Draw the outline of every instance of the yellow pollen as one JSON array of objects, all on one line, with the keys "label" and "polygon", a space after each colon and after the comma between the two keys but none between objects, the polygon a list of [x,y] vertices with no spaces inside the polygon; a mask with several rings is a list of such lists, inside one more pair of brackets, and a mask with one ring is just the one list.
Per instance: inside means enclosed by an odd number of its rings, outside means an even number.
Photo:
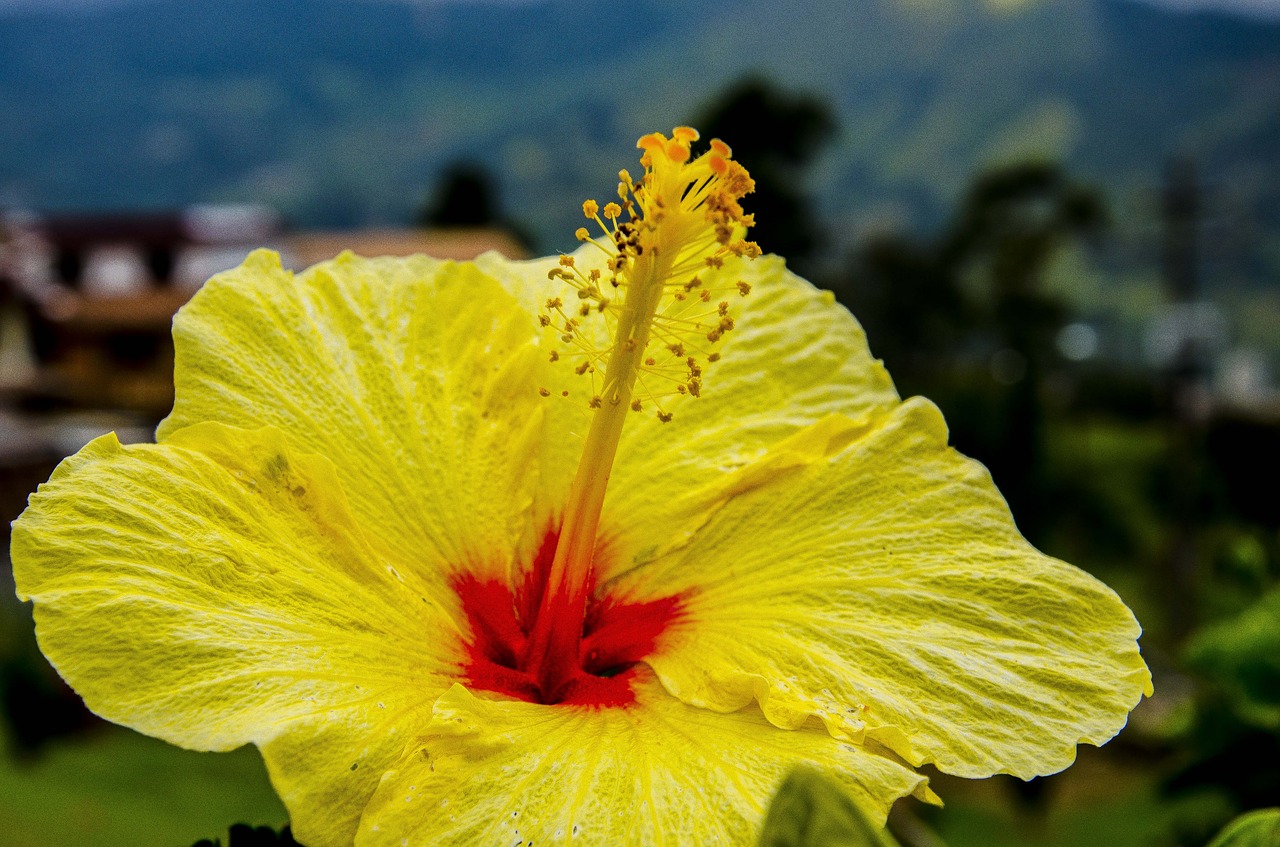
[{"label": "yellow pollen", "polygon": [[582,206],[584,216],[589,219],[595,219],[599,211],[598,204],[593,200],[585,200]]}]

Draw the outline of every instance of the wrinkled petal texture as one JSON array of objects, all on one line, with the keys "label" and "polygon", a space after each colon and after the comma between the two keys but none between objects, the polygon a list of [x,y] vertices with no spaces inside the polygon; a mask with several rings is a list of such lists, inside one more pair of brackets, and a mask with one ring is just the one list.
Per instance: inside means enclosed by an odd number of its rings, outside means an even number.
[{"label": "wrinkled petal texture", "polygon": [[894,798],[915,792],[926,794],[923,778],[902,764],[851,744],[835,743],[820,725],[779,733],[753,708],[722,716],[678,702],[649,679],[639,682],[637,709],[542,708],[528,703],[481,700],[457,686],[436,701],[434,718],[419,742],[384,780],[368,809],[356,842],[359,847],[503,844],[599,845],[632,844],[752,844],[767,802],[787,772],[794,766],[820,767],[837,775],[867,814],[882,823]]},{"label": "wrinkled petal texture", "polygon": [[790,728],[817,714],[838,737],[875,739],[914,764],[935,763],[945,772],[974,777],[1005,771],[1024,778],[1057,771],[1073,762],[1077,742],[1104,743],[1124,725],[1128,712],[1152,686],[1136,645],[1138,623],[1111,590],[1082,571],[1038,553],[1023,540],[984,468],[947,447],[945,426],[935,406],[913,398],[888,415],[860,424],[830,419],[788,440],[773,455],[725,480],[729,501],[684,550],[624,576],[614,590],[634,599],[675,589],[691,591],[686,620],[649,661],[669,691],[687,702],[729,712],[757,699],[771,721]]},{"label": "wrinkled petal texture", "polygon": [[474,263],[342,257],[294,276],[261,251],[207,285],[175,319],[177,400],[154,445],[125,448],[104,436],[61,465],[13,528],[13,558],[19,594],[33,600],[42,649],[95,712],[145,732],[199,750],[258,744],[300,840],[310,846],[505,843],[613,844],[624,831],[638,843],[751,843],[770,792],[794,764],[836,771],[862,808],[881,818],[897,796],[933,797],[909,766],[929,762],[958,775],[1051,773],[1071,762],[1077,742],[1103,743],[1150,685],[1132,615],[1104,585],[1026,545],[984,469],[947,448],[945,425],[927,401],[901,401],[851,315],[771,257],[710,272],[719,288],[750,283],[700,398],[672,398],[670,424],[637,413],[624,431],[601,520],[599,587],[617,602],[681,596],[681,612],[636,677],[634,706],[598,709],[507,701],[457,686],[469,625],[450,582],[459,572],[513,582],[563,506],[588,424],[582,378],[547,355],[562,342],[537,326],[552,260],[515,264],[490,255]]},{"label": "wrinkled petal texture", "polygon": [[448,566],[433,571],[443,582],[451,567],[491,565],[496,550],[511,553],[528,520],[536,486],[543,403],[533,375],[539,361],[530,318],[498,284],[471,265],[427,259],[362,259],[348,254],[296,276],[282,269],[275,254],[259,250],[240,268],[213,278],[175,318],[175,410],[159,427],[158,440],[194,422],[216,421],[246,428],[270,425],[287,432],[293,444],[331,458],[359,523],[407,560],[425,556]]},{"label": "wrinkled petal texture", "polygon": [[[452,609],[441,606],[412,566],[368,541],[347,505],[331,464],[322,457],[295,451],[277,430],[244,431],[206,422],[177,432],[163,444],[122,447],[112,434],[101,437],[61,465],[14,527],[12,549],[19,595],[33,600],[40,648],[92,709],[104,717],[185,747],[223,751],[251,742],[263,745],[270,766],[275,739],[297,740],[324,732],[360,740],[345,750],[319,746],[304,760],[289,758],[277,785],[303,830],[346,831],[346,842],[382,770],[399,756],[405,742],[397,734],[407,715],[426,706],[450,684],[456,658],[447,647],[459,641]],[[301,766],[312,784],[326,781],[335,798],[302,807],[288,788]],[[315,759],[339,757],[322,769]],[[307,844],[344,843],[316,838]]]},{"label": "wrinkled petal texture", "polygon": [[[859,420],[891,410],[899,399],[882,364],[869,353],[864,332],[847,310],[834,304],[834,298],[787,271],[781,257],[767,256],[755,261],[733,260],[702,275],[709,288],[725,290],[737,325],[718,348],[722,360],[707,366],[702,397],[666,397],[663,405],[673,413],[673,421],[661,424],[651,412],[631,415],[624,431],[602,517],[602,539],[610,551],[608,565],[623,571],[686,542],[720,504],[717,478],[760,459],[775,443],[835,412]],[[479,263],[503,282],[527,308],[537,311],[547,296],[546,272],[559,264],[552,258],[512,264],[490,254]],[[553,388],[585,397],[584,380],[562,367]],[[579,268],[604,267],[600,252],[585,246],[574,255]],[[573,468],[578,441],[573,441],[559,464]],[[587,421],[576,409],[566,428],[585,430]],[[598,322],[586,321],[583,328],[596,331],[598,344],[607,343]],[[734,289],[737,281],[749,283],[750,295],[741,298]],[[664,383],[650,376],[656,388]]]},{"label": "wrinkled petal texture", "polygon": [[718,478],[758,461],[774,444],[836,412],[859,421],[892,409],[899,399],[883,366],[870,355],[863,331],[847,310],[834,305],[834,298],[785,271],[781,258],[771,256],[752,262],[736,261],[707,276],[709,286],[744,279],[753,287],[749,296],[733,301],[738,327],[724,337],[721,360],[707,368],[702,398],[680,397],[669,425],[648,414],[627,422],[602,519],[611,549],[622,566],[634,566],[688,541],[719,504]]}]

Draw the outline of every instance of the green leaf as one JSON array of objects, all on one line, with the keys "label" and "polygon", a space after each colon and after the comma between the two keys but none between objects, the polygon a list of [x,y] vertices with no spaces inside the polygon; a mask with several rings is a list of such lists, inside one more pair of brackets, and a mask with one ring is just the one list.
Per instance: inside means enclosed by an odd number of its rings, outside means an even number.
[{"label": "green leaf", "polygon": [[1195,635],[1187,649],[1187,663],[1219,683],[1238,714],[1248,724],[1273,731],[1280,730],[1280,588],[1265,594],[1235,617],[1206,628]]},{"label": "green leaf", "polygon": [[767,813],[758,847],[898,847],[897,842],[884,830],[871,823],[838,782],[814,770],[796,770],[784,780]]},{"label": "green leaf", "polygon": [[1223,829],[1207,847],[1273,847],[1280,844],[1280,808],[1269,808],[1250,812],[1236,818]]}]

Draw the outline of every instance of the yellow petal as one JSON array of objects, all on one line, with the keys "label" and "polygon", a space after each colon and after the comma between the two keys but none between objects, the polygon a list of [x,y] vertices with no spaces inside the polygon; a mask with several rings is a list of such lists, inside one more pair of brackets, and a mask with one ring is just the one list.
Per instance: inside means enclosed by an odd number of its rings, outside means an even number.
[{"label": "yellow petal", "polygon": [[[631,416],[624,430],[602,517],[602,541],[612,554],[602,565],[622,570],[684,543],[718,504],[709,486],[719,475],[753,463],[778,442],[833,413],[859,421],[893,408],[899,399],[882,364],[871,356],[861,326],[833,297],[786,270],[782,258],[770,255],[754,261],[734,260],[701,276],[709,287],[722,290],[738,326],[713,348],[721,358],[712,364],[690,343],[688,350],[706,369],[702,397],[668,396],[660,402],[675,415],[669,423],[659,422],[645,390],[668,392],[674,387],[656,376],[643,374],[635,392],[646,411]],[[558,266],[554,258],[514,264],[492,254],[478,260],[484,270],[499,280],[527,309],[538,310],[547,296],[546,272]],[[580,439],[553,439],[546,465],[574,467]],[[582,378],[574,382],[570,367],[551,368],[554,395],[565,389],[587,397]],[[602,267],[601,254],[588,245],[573,255],[578,268]],[[609,343],[602,322],[586,319],[582,330],[598,347]],[[558,418],[554,432],[577,433],[586,429],[581,414]],[[750,294],[742,298],[734,285],[739,281],[748,283]],[[563,416],[563,404],[553,404],[550,411]]]},{"label": "yellow petal", "polygon": [[348,508],[331,465],[324,458],[292,451],[278,431],[243,432],[212,423],[175,432],[164,445],[121,446],[112,434],[97,439],[60,466],[14,525],[12,553],[19,596],[35,601],[36,632],[45,654],[94,711],[114,721],[193,749],[225,750],[250,742],[269,742],[297,721],[348,709],[377,722],[383,713],[429,701],[449,684],[457,641],[451,597],[434,595],[435,582],[412,562],[395,560],[365,539]]},{"label": "yellow petal", "polygon": [[892,800],[913,792],[928,796],[923,778],[893,759],[832,738],[819,727],[788,731],[771,726],[754,708],[725,716],[687,706],[666,695],[651,677],[640,682],[636,705],[621,709],[595,709],[479,699],[458,685],[437,700],[431,725],[380,786],[363,819],[356,844],[365,847],[525,844],[557,845],[753,844],[768,803],[787,771],[800,764],[833,771],[870,818],[882,823]]},{"label": "yellow petal", "polygon": [[718,504],[705,498],[708,485],[722,475],[755,462],[779,442],[834,412],[858,420],[896,405],[898,397],[881,363],[873,359],[857,320],[831,297],[788,271],[776,255],[753,261],[736,261],[708,276],[708,285],[718,278],[750,281],[750,297],[731,296],[738,327],[724,337],[721,360],[707,367],[702,397],[681,399],[669,424],[644,415],[627,422],[600,524],[617,568],[632,567],[686,542]]},{"label": "yellow petal", "polygon": [[686,542],[718,503],[707,498],[709,484],[722,474],[751,464],[777,443],[835,412],[858,422],[895,406],[899,399],[883,366],[870,355],[861,326],[833,297],[787,271],[780,257],[769,256],[753,261],[738,260],[705,275],[708,285],[729,287],[740,278],[752,286],[749,296],[726,295],[737,317],[737,328],[725,336],[720,361],[707,366],[701,398],[682,397],[668,425],[644,414],[628,422],[613,473],[601,529],[620,567],[632,566]]},{"label": "yellow petal", "polygon": [[457,568],[509,564],[489,562],[495,551],[512,551],[526,530],[533,501],[544,402],[537,392],[541,356],[532,343],[536,319],[473,265],[441,262],[424,257],[363,259],[347,254],[293,277],[272,253],[259,250],[242,267],[213,278],[175,318],[177,397],[174,410],[157,431],[161,442],[186,425],[209,420],[250,429],[268,425],[280,428],[296,446],[331,458],[359,523],[405,561],[426,555]]},{"label": "yellow petal", "polygon": [[[668,393],[673,387],[653,375],[642,374],[635,392],[646,410],[628,418],[612,474],[600,530],[612,557],[604,566],[625,569],[684,543],[709,515],[704,489],[718,476],[754,462],[778,442],[833,413],[858,420],[887,411],[899,402],[890,377],[868,350],[867,339],[854,317],[831,296],[789,272],[779,256],[766,256],[755,261],[733,260],[702,275],[705,286],[721,290],[738,325],[718,345],[703,344],[705,350],[719,353],[719,361],[710,364],[691,339],[688,351],[705,369],[702,397],[670,395],[659,402],[674,415],[671,422],[659,422],[645,389]],[[529,272],[490,256],[485,265],[526,307],[537,308],[529,279],[544,278],[548,260],[529,264]],[[598,261],[587,246],[574,255],[580,267]],[[741,280],[750,286],[750,296],[740,297],[734,284]],[[603,329],[586,320],[584,330]],[[602,333],[595,343],[607,343]]]},{"label": "yellow petal", "polygon": [[260,746],[274,788],[289,812],[291,830],[297,841],[310,847],[351,847],[361,817],[383,775],[399,761],[407,745],[412,744],[431,719],[430,701],[424,698],[425,691],[406,697],[406,692],[396,689],[377,699],[377,709],[369,709],[362,703],[332,709],[292,722],[287,731]]},{"label": "yellow petal", "polygon": [[[1039,553],[1022,539],[984,468],[946,447],[946,428],[935,406],[916,398],[869,425],[821,423],[783,443],[780,452],[724,481],[729,501],[684,549],[618,579],[610,589],[627,602],[688,590],[687,617],[665,635],[650,663],[668,690],[688,703],[730,712],[756,699],[772,722],[795,727],[817,714],[836,737],[875,739],[914,764],[933,762],[946,772],[975,777],[1003,771],[1026,778],[1059,770],[1073,761],[1077,742],[1103,743],[1118,731],[1143,693],[1151,693],[1150,676],[1137,648],[1138,624],[1111,590],[1082,571]],[[845,447],[827,459],[824,450]]]}]

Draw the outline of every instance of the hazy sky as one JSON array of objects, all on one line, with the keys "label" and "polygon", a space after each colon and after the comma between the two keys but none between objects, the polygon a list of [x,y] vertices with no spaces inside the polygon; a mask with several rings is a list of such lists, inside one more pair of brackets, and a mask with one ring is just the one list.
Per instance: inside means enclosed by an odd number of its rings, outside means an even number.
[{"label": "hazy sky", "polygon": [[1280,0],[1148,0],[1148,2],[1174,8],[1192,9],[1197,8],[1213,8],[1243,12],[1249,14],[1280,18]]},{"label": "hazy sky", "polygon": [[[1280,0],[1138,0],[1177,9],[1217,9],[1240,12],[1246,14],[1280,19]],[[131,2],[128,0],[0,0],[0,8],[83,7],[113,3]],[[404,0],[407,2],[536,2],[536,0]]]}]

